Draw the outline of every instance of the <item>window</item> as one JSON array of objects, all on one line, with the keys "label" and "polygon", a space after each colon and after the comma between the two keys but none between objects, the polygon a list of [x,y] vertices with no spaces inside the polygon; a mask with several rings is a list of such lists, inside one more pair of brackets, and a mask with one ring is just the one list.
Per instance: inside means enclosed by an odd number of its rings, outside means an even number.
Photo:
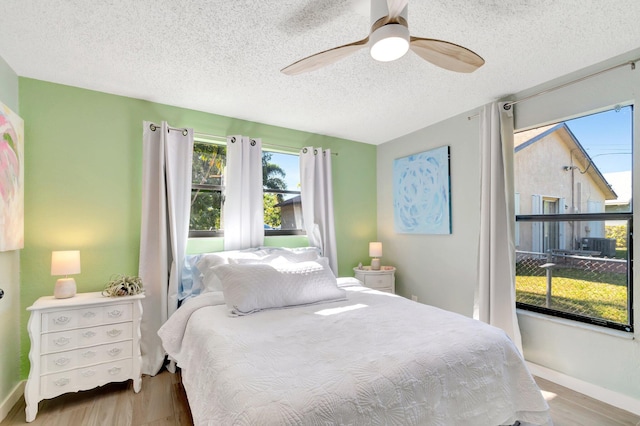
[{"label": "window", "polygon": [[194,144],[192,160],[192,188],[189,237],[203,237],[222,236],[223,223],[222,216],[222,211],[224,187],[224,170],[226,163],[226,145],[195,141]]},{"label": "window", "polygon": [[265,227],[265,235],[298,235],[305,234],[302,218],[301,197],[300,199],[299,155],[267,151],[263,151],[263,176]]},{"label": "window", "polygon": [[514,134],[514,171],[516,211],[516,303],[519,308],[633,332],[631,239],[632,233],[632,105],[606,111]]},{"label": "window", "polygon": [[[195,141],[193,150],[191,211],[190,218],[189,237],[222,237],[224,226],[222,208],[224,201],[226,154],[226,145]],[[303,228],[299,184],[299,155],[267,151],[262,152],[264,202],[264,221],[265,235],[296,235],[305,234]]]}]

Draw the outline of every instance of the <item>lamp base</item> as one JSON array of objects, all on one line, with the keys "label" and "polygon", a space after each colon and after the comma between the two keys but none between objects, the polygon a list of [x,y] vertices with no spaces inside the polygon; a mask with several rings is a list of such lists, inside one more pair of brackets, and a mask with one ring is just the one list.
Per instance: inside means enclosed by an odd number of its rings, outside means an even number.
[{"label": "lamp base", "polygon": [[61,278],[56,281],[54,292],[54,297],[59,299],[68,298],[75,296],[77,289],[75,280],[72,278]]},{"label": "lamp base", "polygon": [[371,262],[370,270],[380,270],[381,266],[381,262],[379,258],[373,258]]}]

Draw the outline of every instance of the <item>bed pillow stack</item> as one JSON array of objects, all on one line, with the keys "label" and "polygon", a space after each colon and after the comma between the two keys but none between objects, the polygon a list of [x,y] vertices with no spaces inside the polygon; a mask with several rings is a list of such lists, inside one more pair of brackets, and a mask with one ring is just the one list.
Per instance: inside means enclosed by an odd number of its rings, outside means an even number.
[{"label": "bed pillow stack", "polygon": [[314,260],[320,258],[320,250],[315,247],[287,248],[278,247],[261,247],[242,250],[226,251],[211,253],[206,253],[186,256],[184,266],[182,270],[182,278],[179,293],[179,299],[182,300],[197,296],[202,293],[213,291],[222,291],[222,284],[217,275],[213,273],[212,268],[234,261],[246,261],[267,263],[279,257],[295,262]]},{"label": "bed pillow stack", "polygon": [[322,258],[293,262],[282,256],[277,256],[266,262],[259,262],[244,259],[213,267],[212,271],[217,275],[222,284],[225,301],[232,315],[248,315],[262,310],[287,308],[318,303],[342,300],[346,298],[346,291],[338,287],[336,279],[329,266],[327,258]]}]

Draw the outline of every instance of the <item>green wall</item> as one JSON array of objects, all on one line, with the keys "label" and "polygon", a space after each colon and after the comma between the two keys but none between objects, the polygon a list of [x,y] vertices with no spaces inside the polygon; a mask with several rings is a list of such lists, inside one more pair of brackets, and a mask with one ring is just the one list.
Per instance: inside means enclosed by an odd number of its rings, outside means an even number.
[{"label": "green wall", "polygon": [[[296,149],[306,146],[322,146],[340,154],[333,159],[334,201],[340,276],[352,276],[352,266],[368,260],[368,242],[376,239],[376,147],[371,145],[134,99],[24,78],[19,78],[20,111],[25,123],[25,247],[21,256],[22,376],[27,377],[29,366],[28,358],[29,342],[26,327],[28,317],[25,309],[39,297],[52,294],[55,277],[50,276],[50,257],[53,250],[80,249],[82,273],[75,276],[79,292],[99,291],[113,273],[137,274],[141,215],[141,176],[142,124],[144,120],[159,122],[164,120],[177,127],[193,127],[195,131],[217,135],[242,134],[262,138],[264,144],[286,145]],[[220,240],[190,242],[189,252],[207,249],[219,250],[222,246]],[[274,237],[267,240],[268,245],[301,245],[300,239]]]}]

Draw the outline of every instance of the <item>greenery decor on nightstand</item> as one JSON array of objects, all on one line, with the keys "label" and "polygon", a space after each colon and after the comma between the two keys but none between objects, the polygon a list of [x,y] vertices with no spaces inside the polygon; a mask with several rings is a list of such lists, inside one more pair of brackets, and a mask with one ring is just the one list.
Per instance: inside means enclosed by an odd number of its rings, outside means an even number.
[{"label": "greenery decor on nightstand", "polygon": [[114,297],[136,295],[144,292],[143,284],[141,278],[134,276],[116,275],[106,284],[102,294],[103,296]]}]

